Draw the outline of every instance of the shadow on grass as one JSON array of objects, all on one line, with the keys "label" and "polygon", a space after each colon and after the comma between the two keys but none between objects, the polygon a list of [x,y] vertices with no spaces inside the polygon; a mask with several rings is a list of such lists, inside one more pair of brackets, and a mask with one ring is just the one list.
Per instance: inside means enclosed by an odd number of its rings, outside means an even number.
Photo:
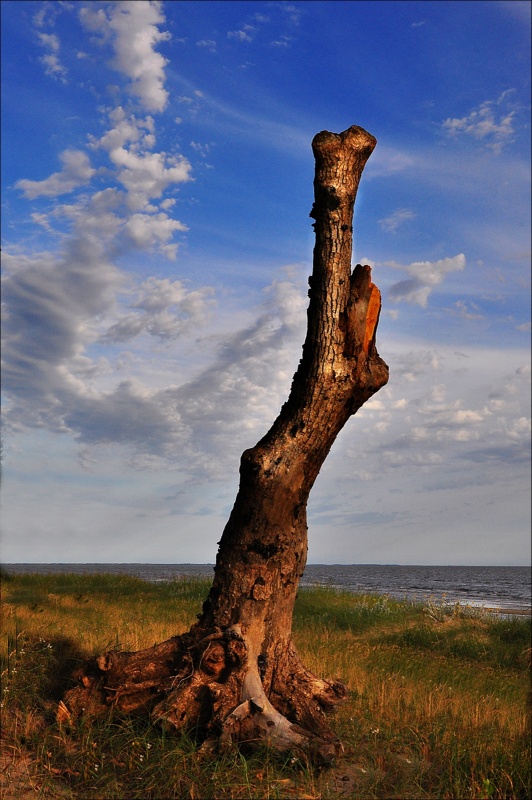
[{"label": "shadow on grass", "polygon": [[3,700],[9,705],[21,708],[37,707],[48,718],[55,713],[55,708],[67,690],[75,684],[72,675],[77,666],[88,657],[73,639],[62,636],[54,636],[47,638],[21,633],[9,638],[7,664],[3,664],[4,694],[9,696]]}]

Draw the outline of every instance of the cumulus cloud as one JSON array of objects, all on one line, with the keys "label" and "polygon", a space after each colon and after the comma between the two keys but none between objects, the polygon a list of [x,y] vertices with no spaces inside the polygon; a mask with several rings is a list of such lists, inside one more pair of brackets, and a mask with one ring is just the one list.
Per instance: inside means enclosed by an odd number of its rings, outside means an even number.
[{"label": "cumulus cloud", "polygon": [[514,122],[518,110],[509,108],[509,99],[515,90],[509,89],[502,93],[496,101],[485,101],[462,118],[448,118],[442,124],[443,130],[451,136],[466,135],[483,142],[498,155],[504,146],[512,141],[515,133]]},{"label": "cumulus cloud", "polygon": [[[129,236],[135,245],[143,248],[147,248],[151,247],[155,244],[164,244],[170,239],[175,231],[185,231],[189,229],[177,220],[171,219],[165,212],[153,215],[138,213],[131,215],[125,224],[125,228]],[[175,259],[175,249],[173,252]]]},{"label": "cumulus cloud", "polygon": [[170,34],[159,30],[158,26],[164,23],[165,19],[160,3],[153,0],[146,2],[137,2],[133,0],[124,0],[114,4],[108,10],[83,7],[80,11],[80,19],[89,30],[97,31],[107,38],[112,37],[115,54],[113,63],[116,69],[130,79],[129,93],[138,98],[145,109],[149,111],[163,111],[168,102],[168,91],[164,88],[166,59],[155,50],[157,43],[170,39]]},{"label": "cumulus cloud", "polygon": [[[103,149],[109,154],[109,158],[116,170],[116,177],[127,191],[126,202],[131,211],[140,211],[146,208],[151,199],[159,199],[170,185],[191,181],[191,165],[184,156],[170,155],[163,152],[151,152],[156,143],[155,126],[152,117],[148,116],[144,119],[137,118],[134,114],[127,114],[121,105],[111,110],[109,117],[111,126],[100,139],[92,137],[90,141],[93,149]],[[184,226],[175,229],[185,230]]]},{"label": "cumulus cloud", "polygon": [[142,136],[146,136],[146,130],[153,134],[154,126],[153,118],[148,116],[144,119],[139,119],[133,114],[128,114],[122,106],[117,106],[109,111],[109,118],[112,126],[106,131],[100,139],[93,137],[88,137],[93,149],[101,148],[109,152],[122,148],[127,144],[139,142]]},{"label": "cumulus cloud", "polygon": [[153,153],[147,152],[137,153],[119,146],[110,152],[110,159],[118,169],[118,179],[126,189],[128,194],[127,203],[132,210],[142,210],[151,198],[159,198],[170,184],[190,181],[191,166],[187,159],[182,156],[168,156],[164,153],[158,152]]},{"label": "cumulus cloud", "polygon": [[404,269],[411,277],[393,284],[388,291],[388,296],[392,302],[399,302],[403,301],[426,307],[430,294],[434,288],[441,284],[447,274],[456,271],[462,271],[467,263],[463,253],[458,255],[433,262],[428,261],[414,262],[407,266],[402,267],[394,262],[386,262],[386,266]]},{"label": "cumulus cloud", "polygon": [[83,151],[67,149],[60,154],[60,160],[64,163],[61,171],[54,173],[44,180],[36,181],[25,179],[20,180],[16,183],[16,187],[22,190],[28,199],[34,199],[38,197],[53,197],[72,192],[77,188],[90,182],[95,170],[91,167],[89,158]]}]

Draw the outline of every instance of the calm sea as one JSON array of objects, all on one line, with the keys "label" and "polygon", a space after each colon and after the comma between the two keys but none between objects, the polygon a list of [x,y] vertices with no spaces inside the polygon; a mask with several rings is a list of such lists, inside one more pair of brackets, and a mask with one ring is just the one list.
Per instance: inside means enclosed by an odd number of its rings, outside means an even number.
[{"label": "calm sea", "polygon": [[[307,565],[301,585],[319,584],[359,593],[372,593],[387,594],[393,597],[425,601],[430,598],[437,603],[457,603],[488,608],[513,609],[531,613],[531,570],[527,567],[421,566],[375,565]],[[177,564],[4,564],[6,572],[59,573],[63,572],[126,574],[139,577],[149,581],[164,581],[183,576],[196,576],[213,577],[213,565]]]}]

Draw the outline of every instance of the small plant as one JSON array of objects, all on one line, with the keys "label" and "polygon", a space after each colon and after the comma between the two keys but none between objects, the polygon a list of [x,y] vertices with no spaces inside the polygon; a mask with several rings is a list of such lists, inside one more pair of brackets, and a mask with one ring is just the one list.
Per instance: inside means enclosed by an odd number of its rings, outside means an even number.
[{"label": "small plant", "polygon": [[491,780],[485,777],[482,782],[482,790],[484,793],[483,797],[488,799],[493,797],[496,791],[495,787]]}]

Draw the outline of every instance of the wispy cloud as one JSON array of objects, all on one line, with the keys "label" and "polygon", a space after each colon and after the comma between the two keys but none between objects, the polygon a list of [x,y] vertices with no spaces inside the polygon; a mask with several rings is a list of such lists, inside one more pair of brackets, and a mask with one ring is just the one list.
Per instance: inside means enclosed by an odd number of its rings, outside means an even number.
[{"label": "wispy cloud", "polygon": [[485,315],[481,313],[478,305],[472,301],[468,303],[462,300],[459,300],[454,303],[454,308],[450,310],[450,313],[463,319],[472,320],[483,319]]},{"label": "wispy cloud", "polygon": [[227,33],[228,38],[235,41],[250,43],[258,38],[269,30],[270,45],[282,48],[288,48],[295,38],[294,34],[300,23],[302,12],[301,8],[293,4],[281,2],[282,3],[270,3],[270,9],[271,13],[267,15],[260,13],[256,13],[248,17],[249,21],[238,28]]},{"label": "wispy cloud", "polygon": [[400,226],[407,222],[416,218],[416,214],[411,210],[406,208],[402,208],[395,211],[389,216],[379,220],[379,224],[382,229],[387,232],[395,233]]},{"label": "wispy cloud", "polygon": [[[67,83],[68,70],[61,62],[59,56],[61,45],[59,37],[55,32],[48,33],[37,30],[37,36],[40,44],[47,52],[39,60],[44,66],[46,75],[55,79],[63,83]],[[61,9],[61,4],[49,4],[43,4],[33,17],[33,23],[37,29],[41,29],[45,27],[53,28],[57,15]]]},{"label": "wispy cloud", "polygon": [[483,142],[496,153],[500,153],[504,146],[512,141],[515,133],[514,123],[517,112],[515,108],[510,108],[510,99],[515,90],[509,89],[502,93],[497,100],[484,102],[465,116],[460,118],[448,118],[442,124],[443,130],[451,136],[466,135]]},{"label": "wispy cloud", "polygon": [[211,39],[203,39],[196,42],[196,46],[201,47],[199,48],[204,48],[213,53],[217,52],[216,51],[216,41]]},{"label": "wispy cloud", "polygon": [[[187,93],[176,98],[183,108],[184,115],[190,114],[197,125],[216,133],[222,132],[237,140],[251,136],[269,148],[275,148],[285,152],[289,151],[296,157],[307,157],[310,150],[310,143],[315,132],[314,128],[306,121],[299,126],[279,121],[278,109],[272,109],[271,116],[243,111],[241,107],[222,101],[205,90],[198,90],[190,83],[182,79],[182,83],[187,89]],[[204,115],[199,116],[201,111],[210,111]]]},{"label": "wispy cloud", "polygon": [[39,59],[45,68],[45,74],[60,80],[65,83],[67,79],[68,71],[64,65],[60,61],[59,57],[60,43],[57,34],[52,34],[40,33],[39,38],[41,45],[49,51]]},{"label": "wispy cloud", "polygon": [[241,42],[251,42],[253,39],[253,35],[255,32],[255,27],[250,25],[244,25],[242,29],[238,30],[230,31],[227,33],[227,37]]},{"label": "wispy cloud", "polygon": [[413,153],[388,145],[379,144],[372,155],[365,170],[364,174],[366,179],[370,179],[391,176],[411,169],[416,162],[416,157]]},{"label": "wispy cloud", "polygon": [[497,4],[503,13],[511,15],[520,22],[530,27],[532,8],[531,4],[522,0],[497,0]]}]

